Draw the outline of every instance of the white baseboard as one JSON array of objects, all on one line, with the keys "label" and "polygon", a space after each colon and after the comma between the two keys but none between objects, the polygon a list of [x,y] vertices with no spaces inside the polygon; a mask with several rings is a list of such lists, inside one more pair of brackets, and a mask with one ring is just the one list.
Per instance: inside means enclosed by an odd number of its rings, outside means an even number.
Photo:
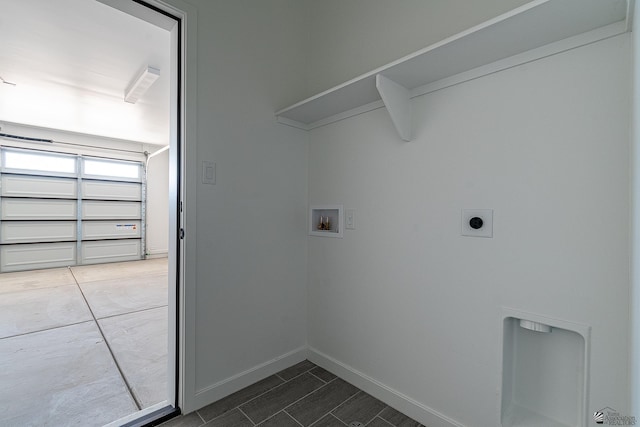
[{"label": "white baseboard", "polygon": [[308,359],[323,368],[342,378],[390,406],[425,425],[432,427],[464,427],[463,425],[412,399],[372,378],[337,360],[313,348],[309,347],[308,352]]},{"label": "white baseboard", "polygon": [[304,346],[246,370],[233,376],[196,391],[193,405],[194,411],[205,406],[259,381],[267,377],[307,359],[307,347]]},{"label": "white baseboard", "polygon": [[199,409],[280,371],[306,359],[331,372],[399,411],[429,427],[465,427],[465,426],[422,404],[355,369],[313,348],[304,346],[258,365],[226,379],[201,389],[196,392],[193,406],[195,410]]}]

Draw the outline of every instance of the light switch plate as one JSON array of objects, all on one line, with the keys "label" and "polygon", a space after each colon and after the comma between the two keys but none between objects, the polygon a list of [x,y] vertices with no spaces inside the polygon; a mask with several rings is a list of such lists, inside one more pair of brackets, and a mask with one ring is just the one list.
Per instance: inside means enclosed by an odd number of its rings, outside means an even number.
[{"label": "light switch plate", "polygon": [[216,185],[216,163],[207,161],[202,161],[202,184],[209,184]]},{"label": "light switch plate", "polygon": [[[463,236],[493,238],[493,210],[489,209],[462,209],[461,234]],[[476,217],[482,219],[482,226],[477,229],[472,228],[470,223],[471,219]]]},{"label": "light switch plate", "polygon": [[345,212],[345,229],[350,229],[354,230],[356,228],[355,225],[355,210],[353,209],[346,209]]}]

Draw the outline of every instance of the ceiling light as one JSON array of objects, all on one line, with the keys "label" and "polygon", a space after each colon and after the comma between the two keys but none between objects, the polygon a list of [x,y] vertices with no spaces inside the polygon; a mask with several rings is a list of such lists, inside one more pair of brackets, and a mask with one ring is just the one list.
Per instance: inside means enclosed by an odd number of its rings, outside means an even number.
[{"label": "ceiling light", "polygon": [[1,76],[0,75],[0,81],[4,84],[8,84],[6,85],[14,86],[14,88],[17,84],[6,80]]},{"label": "ceiling light", "polygon": [[157,79],[160,75],[160,70],[152,67],[148,66],[135,78],[125,92],[124,101],[131,103],[136,103]]}]

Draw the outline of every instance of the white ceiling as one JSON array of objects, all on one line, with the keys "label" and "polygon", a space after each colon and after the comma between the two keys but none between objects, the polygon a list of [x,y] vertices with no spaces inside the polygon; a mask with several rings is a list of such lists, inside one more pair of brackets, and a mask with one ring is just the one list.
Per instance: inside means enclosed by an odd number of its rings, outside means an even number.
[{"label": "white ceiling", "polygon": [[[161,145],[169,144],[170,32],[94,0],[0,0],[0,76],[17,86],[0,84],[0,122],[5,121]],[[146,65],[161,69],[161,76],[135,105],[124,102],[124,90]]]}]

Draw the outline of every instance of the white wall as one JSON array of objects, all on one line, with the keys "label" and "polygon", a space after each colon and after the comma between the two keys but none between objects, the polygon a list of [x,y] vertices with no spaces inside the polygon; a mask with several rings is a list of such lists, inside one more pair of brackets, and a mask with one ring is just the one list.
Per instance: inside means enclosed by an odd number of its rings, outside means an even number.
[{"label": "white wall", "polygon": [[[66,144],[31,143],[7,138],[0,139],[0,145],[45,150],[67,153],[100,156],[108,155],[116,159],[140,161],[144,160],[144,150],[154,151],[160,147],[139,142],[116,139],[55,129],[24,125],[3,120],[0,116],[0,132],[14,135],[45,139],[52,139]],[[105,150],[101,147],[108,147],[112,150]]]},{"label": "white wall", "polygon": [[632,172],[631,191],[632,208],[631,213],[631,291],[630,305],[631,313],[630,344],[631,348],[630,357],[630,413],[640,417],[640,274],[640,196],[640,137],[640,8],[638,3],[634,9],[632,40],[632,56],[633,60],[632,75],[633,94],[631,124],[632,130],[630,166]]},{"label": "white wall", "polygon": [[[280,363],[290,363],[306,356],[306,228],[308,136],[305,132],[277,124],[274,115],[277,107],[294,101],[304,90],[306,4],[297,0],[235,1],[194,0],[189,2],[197,8],[197,57],[188,58],[187,68],[197,66],[197,141],[187,139],[187,151],[196,149],[196,160],[186,165],[186,174],[197,181],[195,198],[188,193],[187,207],[191,213],[195,203],[196,231],[187,229],[186,253],[196,258],[187,260],[187,267],[194,264],[196,272],[188,271],[187,278],[194,277],[195,283],[186,283],[187,293],[195,292],[195,311],[185,315],[194,317],[195,331],[189,331],[187,347],[194,344],[195,366],[186,366],[195,381],[194,399],[187,396],[187,411],[209,403],[277,368],[276,359],[289,355]],[[216,185],[201,184],[201,160],[216,162]]]},{"label": "white wall", "polygon": [[310,96],[414,52],[524,4],[529,0],[488,0],[478,1],[456,0],[405,0],[399,1],[377,0],[323,0],[309,2],[309,51],[307,96]]},{"label": "white wall", "polygon": [[[256,1],[186,0],[197,7],[198,37],[189,40],[188,70],[191,76],[187,109],[198,121],[187,141],[187,172],[189,217],[196,220],[186,240],[188,294],[194,295],[194,308],[185,314],[194,327],[188,330],[187,369],[196,386],[184,409],[193,410],[238,388],[256,371],[260,376],[276,366],[278,356],[302,356],[309,321],[309,343],[319,351],[467,425],[497,425],[500,379],[501,305],[592,324],[593,328],[591,406],[626,409],[628,309],[628,188],[628,39],[624,36],[414,99],[420,122],[414,143],[400,143],[384,108],[312,131],[310,147],[304,132],[274,123],[273,112],[309,93],[334,84],[435,41],[397,38],[383,49],[358,56],[354,50],[377,44],[366,37],[346,55],[337,55],[350,32],[375,34],[386,27],[347,22],[326,28],[338,38],[315,36],[324,19],[339,19],[342,13],[313,16],[324,5],[288,0]],[[357,210],[357,228],[342,239],[306,238],[306,203],[342,203]],[[459,235],[459,210],[466,206],[496,208],[496,234],[493,240],[462,239]],[[217,185],[192,184],[200,179],[199,160],[217,162]],[[479,18],[475,16],[457,26],[447,18],[442,25],[454,32],[496,14],[498,7]],[[421,22],[407,26],[419,32],[430,26]],[[466,3],[455,12],[464,13],[475,6]],[[315,39],[307,43],[308,28]]]},{"label": "white wall", "polygon": [[[501,376],[502,306],[592,326],[589,413],[608,405],[628,414],[629,256],[629,171],[630,37],[626,34],[413,99],[415,139],[409,143],[400,141],[385,108],[312,130],[309,151],[309,204],[338,203],[356,210],[356,230],[345,230],[344,239],[309,237],[309,345],[313,350],[354,370],[463,425],[495,427],[499,422]],[[460,237],[460,213],[463,208],[494,208],[494,237],[490,239]]]},{"label": "white wall", "polygon": [[[156,154],[156,156],[150,158],[147,164],[147,234],[146,251],[148,256],[152,257],[167,256],[168,250],[169,231],[168,227],[169,215],[169,150]],[[156,152],[159,148],[158,147],[148,151],[151,153]]]}]

